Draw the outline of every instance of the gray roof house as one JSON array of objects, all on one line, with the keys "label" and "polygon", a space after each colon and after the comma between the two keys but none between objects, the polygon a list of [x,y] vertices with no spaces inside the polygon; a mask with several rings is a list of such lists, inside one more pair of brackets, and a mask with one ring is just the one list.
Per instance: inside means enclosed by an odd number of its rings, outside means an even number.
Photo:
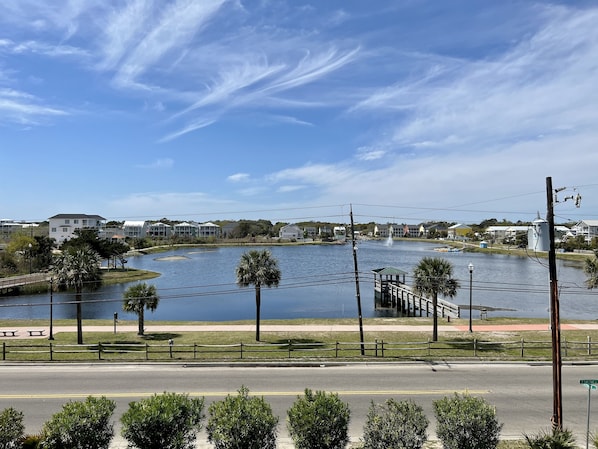
[{"label": "gray roof house", "polygon": [[82,229],[93,229],[98,231],[104,226],[106,219],[98,215],[76,214],[58,214],[49,218],[49,238],[54,238],[57,244],[61,244],[65,241],[70,239],[76,236],[75,231]]}]

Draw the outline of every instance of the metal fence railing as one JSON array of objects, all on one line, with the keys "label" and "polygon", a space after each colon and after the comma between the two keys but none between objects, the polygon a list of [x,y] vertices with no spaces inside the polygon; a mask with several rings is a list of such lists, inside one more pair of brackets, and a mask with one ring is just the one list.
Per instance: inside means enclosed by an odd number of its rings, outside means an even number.
[{"label": "metal fence railing", "polygon": [[[526,359],[550,359],[552,347],[550,340],[528,340],[522,339],[511,341],[486,341],[477,339],[458,341],[431,341],[397,342],[378,340],[371,342],[336,342],[332,343],[304,342],[252,343],[218,344],[181,344],[173,342],[152,344],[148,343],[101,343],[78,345],[74,344],[2,342],[1,353],[1,361],[87,361],[91,360],[142,361],[194,360],[198,361],[271,360],[291,359],[295,360],[352,359],[382,359],[386,360],[415,359],[468,358],[501,360]],[[587,359],[598,358],[597,342],[592,342],[589,336],[585,341],[561,340],[561,351],[563,358],[576,359],[580,358]]]}]

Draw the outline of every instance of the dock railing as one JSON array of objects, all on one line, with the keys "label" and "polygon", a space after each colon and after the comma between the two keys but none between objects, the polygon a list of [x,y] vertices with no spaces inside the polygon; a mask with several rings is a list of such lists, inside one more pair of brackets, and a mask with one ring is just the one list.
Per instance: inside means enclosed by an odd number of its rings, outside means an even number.
[{"label": "dock railing", "polygon": [[[376,292],[380,294],[389,307],[398,308],[408,316],[431,316],[433,308],[433,304],[432,299],[416,294],[411,287],[405,284],[392,282],[385,280],[376,279],[374,286]],[[438,298],[437,305],[437,314],[441,317],[447,317],[460,318],[460,307],[453,303],[442,298]]]},{"label": "dock railing", "polygon": [[34,274],[29,274],[17,276],[13,276],[4,278],[0,278],[0,290],[5,290],[18,287],[27,285],[40,283],[45,282],[49,282],[51,276],[47,273],[32,273]]}]

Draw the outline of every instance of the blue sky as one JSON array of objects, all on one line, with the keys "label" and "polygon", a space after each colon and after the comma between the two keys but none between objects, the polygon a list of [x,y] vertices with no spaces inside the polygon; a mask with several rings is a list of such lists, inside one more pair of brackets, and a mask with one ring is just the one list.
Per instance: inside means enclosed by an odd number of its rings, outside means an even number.
[{"label": "blue sky", "polygon": [[486,218],[531,220],[546,214],[546,177],[552,177],[554,187],[568,187],[557,199],[580,193],[584,199],[578,210],[571,201],[556,204],[557,221],[598,218],[598,4],[589,1],[395,0],[360,1],[92,0],[5,0],[0,3],[0,218],[41,221],[57,213],[99,214],[110,220],[170,218],[201,221],[248,218],[290,222],[308,220],[347,221],[350,203],[357,222],[416,222],[438,219],[475,224]]}]

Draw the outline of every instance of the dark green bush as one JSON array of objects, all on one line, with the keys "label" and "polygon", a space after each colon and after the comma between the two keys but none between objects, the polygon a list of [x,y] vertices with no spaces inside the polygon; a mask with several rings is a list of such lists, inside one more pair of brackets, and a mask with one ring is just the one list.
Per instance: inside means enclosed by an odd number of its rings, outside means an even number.
[{"label": "dark green bush", "polygon": [[349,441],[348,430],[350,411],[348,405],[340,400],[337,394],[318,391],[314,394],[310,389],[306,389],[303,397],[299,396],[287,413],[289,431],[297,449],[344,449]]},{"label": "dark green bush", "polygon": [[121,416],[122,430],[122,435],[129,443],[130,447],[135,447],[141,449],[187,449],[194,448],[197,434],[201,429],[201,423],[203,419],[204,398],[189,398],[187,394],[165,393],[135,402],[130,402],[128,410]]},{"label": "dark green bush", "polygon": [[423,408],[412,401],[402,401],[398,402],[391,398],[383,404],[372,403],[369,409],[364,427],[363,443],[363,449],[421,449],[428,438],[426,432],[429,422],[424,413]]},{"label": "dark green bush", "polygon": [[10,407],[3,410],[0,414],[0,449],[12,449],[18,447],[18,442],[22,437],[24,433],[24,423],[23,425],[24,416],[22,412]]},{"label": "dark green bush", "polygon": [[208,441],[214,445],[215,449],[276,449],[276,443],[278,419],[273,413],[269,404],[261,397],[249,397],[249,390],[243,385],[235,396],[228,395],[224,400],[212,403],[209,408],[209,417],[207,427]]},{"label": "dark green bush", "polygon": [[498,446],[500,433],[502,426],[497,420],[494,408],[487,404],[485,400],[467,395],[454,394],[454,397],[446,397],[434,402],[434,406],[437,422],[436,434],[441,441],[444,449],[494,449]]},{"label": "dark green bush", "polygon": [[41,449],[41,445],[42,437],[40,433],[39,435],[26,435],[21,439],[20,444],[18,447],[22,449]]},{"label": "dark green bush", "polygon": [[539,434],[531,436],[525,435],[525,439],[528,446],[532,449],[576,449],[575,439],[571,431],[564,429],[562,430],[556,429],[546,432],[540,432]]},{"label": "dark green bush", "polygon": [[71,402],[63,405],[63,410],[53,415],[49,421],[44,424],[42,431],[42,449],[108,449],[113,436],[113,425],[110,420],[115,408],[115,402],[104,397],[97,398],[89,396],[85,401]]}]

